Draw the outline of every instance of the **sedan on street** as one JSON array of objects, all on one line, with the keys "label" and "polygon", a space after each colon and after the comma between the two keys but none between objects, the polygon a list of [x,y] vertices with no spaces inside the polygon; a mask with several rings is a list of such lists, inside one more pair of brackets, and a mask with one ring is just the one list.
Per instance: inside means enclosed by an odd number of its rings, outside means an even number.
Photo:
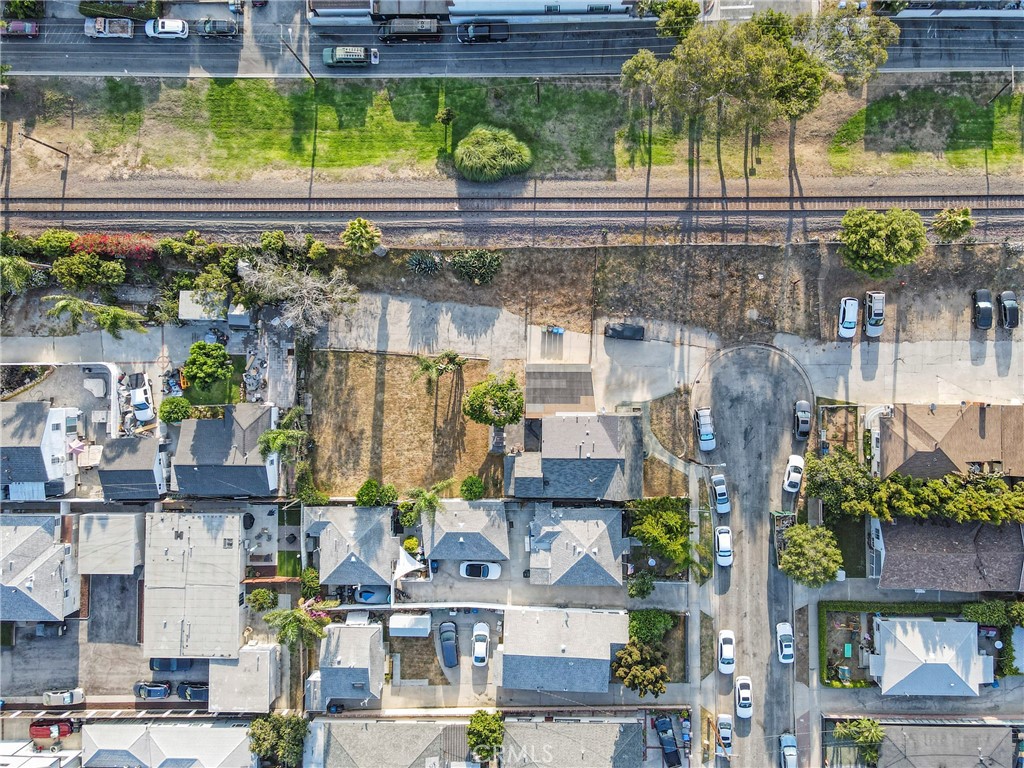
[{"label": "sedan on street", "polygon": [[732,750],[733,722],[731,715],[725,714],[719,714],[716,723],[718,733],[718,737],[715,754],[722,756],[732,756]]},{"label": "sedan on street", "polygon": [[700,450],[705,452],[709,452],[715,450],[716,446],[715,428],[711,410],[710,408],[699,408],[694,411],[694,429],[696,441]]},{"label": "sedan on street", "polygon": [[147,37],[161,39],[184,39],[188,37],[189,33],[188,23],[182,20],[166,18],[158,18],[147,21],[145,25],[145,32]]},{"label": "sedan on street", "polygon": [[36,739],[43,738],[49,738],[53,739],[62,738],[70,735],[73,730],[73,724],[71,720],[67,719],[46,719],[34,721],[30,724],[29,731],[30,738]]},{"label": "sedan on street", "polygon": [[781,622],[776,625],[776,630],[777,652],[780,663],[786,664],[790,664],[794,662],[794,638],[792,625],[787,622]]},{"label": "sedan on street", "polygon": [[497,42],[506,42],[509,38],[509,24],[505,21],[482,19],[478,19],[470,23],[457,25],[456,36],[459,42],[466,44]]},{"label": "sedan on street", "polygon": [[489,634],[490,630],[489,625],[485,622],[477,622],[473,628],[473,639],[472,643],[473,653],[473,666],[483,667],[487,665],[489,654]]},{"label": "sedan on street", "polygon": [[838,332],[839,339],[853,339],[858,328],[859,300],[854,297],[844,297],[841,301],[839,313]]},{"label": "sedan on street", "polygon": [[751,719],[753,710],[752,682],[750,676],[741,676],[736,678],[735,683],[736,713],[737,717],[744,719]]},{"label": "sedan on street", "polygon": [[734,556],[732,544],[732,536],[731,529],[727,526],[720,526],[715,529],[715,547],[716,561],[719,566],[726,567],[731,566],[734,561]]},{"label": "sedan on street", "polygon": [[718,514],[727,514],[731,512],[731,503],[727,488],[726,477],[722,474],[716,474],[710,478],[716,511]]},{"label": "sedan on street", "polygon": [[799,400],[794,404],[793,421],[793,438],[797,441],[802,442],[807,440],[810,434],[811,426],[811,410],[810,403],[805,400]]},{"label": "sedan on street", "polygon": [[53,690],[44,692],[43,697],[43,704],[48,707],[53,706],[69,706],[83,703],[85,701],[84,690],[80,688],[73,689]]},{"label": "sedan on street", "polygon": [[798,493],[801,486],[804,467],[804,460],[802,456],[794,454],[790,456],[785,473],[783,488],[784,492]]},{"label": "sedan on street", "polygon": [[735,671],[735,635],[733,631],[729,630],[723,630],[719,632],[718,643],[718,659],[719,671],[724,674],[729,675]]},{"label": "sedan on street", "polygon": [[461,563],[460,570],[460,575],[465,578],[488,580],[495,580],[499,578],[501,573],[501,567],[498,563],[490,562],[477,562],[470,561]]},{"label": "sedan on street", "polygon": [[134,685],[133,690],[136,697],[144,699],[162,699],[170,697],[171,688],[170,683],[164,682],[144,682],[140,681]]}]

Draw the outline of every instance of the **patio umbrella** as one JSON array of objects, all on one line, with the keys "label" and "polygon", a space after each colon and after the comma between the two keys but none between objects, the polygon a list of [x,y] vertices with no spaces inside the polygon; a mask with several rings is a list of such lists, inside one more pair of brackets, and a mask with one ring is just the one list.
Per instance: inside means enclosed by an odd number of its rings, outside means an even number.
[{"label": "patio umbrella", "polygon": [[68,443],[68,452],[72,455],[80,455],[85,451],[86,445],[84,442],[76,438]]}]

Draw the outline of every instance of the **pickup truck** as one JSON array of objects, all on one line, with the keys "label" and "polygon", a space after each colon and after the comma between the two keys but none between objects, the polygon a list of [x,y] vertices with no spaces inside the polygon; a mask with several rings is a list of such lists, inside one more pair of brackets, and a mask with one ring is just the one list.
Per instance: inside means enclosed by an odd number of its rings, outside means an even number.
[{"label": "pickup truck", "polygon": [[134,22],[130,19],[97,18],[93,19],[87,18],[84,24],[84,32],[86,36],[97,38],[132,38],[134,33]]}]

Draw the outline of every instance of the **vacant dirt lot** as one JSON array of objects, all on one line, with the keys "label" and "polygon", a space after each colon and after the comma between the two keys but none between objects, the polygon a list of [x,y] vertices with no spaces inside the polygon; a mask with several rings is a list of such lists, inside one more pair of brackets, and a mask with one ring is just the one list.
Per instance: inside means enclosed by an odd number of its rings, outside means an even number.
[{"label": "vacant dirt lot", "polygon": [[429,685],[448,685],[449,681],[445,676],[438,660],[433,638],[412,638],[390,637],[388,643],[391,654],[400,654],[400,672],[402,680],[427,680]]},{"label": "vacant dirt lot", "polygon": [[858,412],[857,406],[824,407],[820,428],[825,430],[826,441],[831,448],[843,448],[856,456],[858,452],[858,442],[860,435]]},{"label": "vacant dirt lot", "polygon": [[443,376],[432,394],[427,394],[425,380],[412,381],[416,365],[415,357],[337,352],[318,352],[313,355],[310,388],[314,395],[311,429],[316,445],[314,471],[319,488],[336,495],[352,495],[368,477],[395,484],[401,493],[413,487],[427,487],[445,478],[481,474],[493,492],[501,486],[501,465],[488,457],[488,427],[468,421],[460,412],[463,392],[487,377],[487,361],[473,360],[465,365],[460,374]]}]

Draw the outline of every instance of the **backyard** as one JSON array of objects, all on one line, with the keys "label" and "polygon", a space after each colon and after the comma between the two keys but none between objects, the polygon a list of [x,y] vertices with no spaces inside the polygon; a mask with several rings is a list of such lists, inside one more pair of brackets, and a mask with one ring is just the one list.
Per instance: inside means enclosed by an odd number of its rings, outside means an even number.
[{"label": "backyard", "polygon": [[194,405],[224,405],[238,403],[240,399],[240,388],[246,364],[245,356],[233,355],[231,359],[232,365],[232,373],[229,379],[219,380],[204,390],[195,385],[189,386],[183,390],[184,397]]},{"label": "backyard", "polygon": [[439,663],[433,637],[425,638],[401,637],[390,637],[388,641],[389,649],[392,655],[399,654],[399,662],[396,666],[401,676],[399,682],[409,683],[413,681],[426,680],[428,685],[448,685],[449,683]]}]

